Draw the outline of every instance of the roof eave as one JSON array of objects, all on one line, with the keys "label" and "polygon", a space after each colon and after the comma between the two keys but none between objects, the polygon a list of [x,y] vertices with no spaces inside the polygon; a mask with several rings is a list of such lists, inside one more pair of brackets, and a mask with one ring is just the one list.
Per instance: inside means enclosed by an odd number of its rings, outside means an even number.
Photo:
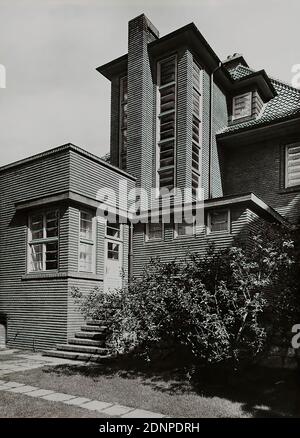
[{"label": "roof eave", "polygon": [[234,81],[233,88],[234,91],[237,91],[243,88],[253,85],[257,86],[265,103],[274,98],[278,94],[273,85],[265,70],[259,70],[261,71],[253,72],[248,75]]},{"label": "roof eave", "polygon": [[299,121],[300,123],[300,112],[298,113],[287,116],[285,116],[276,120],[271,121],[247,127],[244,127],[231,131],[220,133],[216,136],[218,141],[222,141],[223,139],[227,139],[235,137],[238,137],[239,135],[243,135],[256,130],[271,128],[278,125],[282,123],[293,121]]},{"label": "roof eave", "polygon": [[110,80],[115,76],[127,71],[127,69],[128,55],[126,54],[122,56],[111,61],[96,68],[97,71],[105,77]]}]

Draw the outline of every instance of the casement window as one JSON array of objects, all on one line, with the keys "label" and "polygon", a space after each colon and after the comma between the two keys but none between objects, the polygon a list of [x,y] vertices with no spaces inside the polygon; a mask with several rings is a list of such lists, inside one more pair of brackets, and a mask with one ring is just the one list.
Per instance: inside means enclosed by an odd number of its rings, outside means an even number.
[{"label": "casement window", "polygon": [[121,169],[126,170],[127,168],[127,128],[128,124],[127,120],[128,114],[128,82],[127,77],[122,77],[120,80],[120,135],[119,133],[120,138],[119,142],[120,146],[120,151],[119,164]]},{"label": "casement window", "polygon": [[163,225],[160,223],[150,223],[146,224],[146,233],[145,238],[146,242],[151,241],[159,241],[163,239]]},{"label": "casement window", "polygon": [[106,236],[110,238],[119,239],[121,238],[121,232],[120,223],[113,223],[107,222],[106,227]]},{"label": "casement window", "polygon": [[159,89],[158,94],[158,155],[159,169],[158,167],[159,185],[160,188],[166,188],[169,190],[173,190],[175,183],[175,166],[176,122],[176,104],[177,94],[176,65],[177,61],[176,56],[172,56],[158,63],[158,85]]},{"label": "casement window", "polygon": [[193,85],[192,108],[192,195],[196,196],[198,188],[200,184],[201,168],[201,160],[202,138],[202,71],[194,61],[193,63]]},{"label": "casement window", "polygon": [[296,143],[298,144],[294,144],[286,146],[285,165],[285,187],[291,187],[300,185],[300,143]]},{"label": "casement window", "polygon": [[42,212],[30,215],[29,220],[29,230],[28,243],[29,245],[28,270],[30,272],[58,270],[58,247],[59,225],[59,215],[58,211],[54,210],[52,211]]},{"label": "casement window", "polygon": [[233,101],[232,120],[235,120],[250,116],[252,115],[252,92],[248,92],[241,95],[235,96],[233,99]]},{"label": "casement window", "polygon": [[208,234],[212,233],[221,232],[230,232],[230,210],[226,209],[222,209],[218,210],[215,210],[208,212],[207,229]]},{"label": "casement window", "polygon": [[90,213],[84,211],[80,211],[80,225],[79,248],[79,271],[86,272],[95,272],[95,231],[94,216]]},{"label": "casement window", "polygon": [[178,238],[186,236],[193,236],[195,232],[195,228],[194,223],[190,223],[183,220],[183,222],[175,224],[174,235],[175,238]]}]

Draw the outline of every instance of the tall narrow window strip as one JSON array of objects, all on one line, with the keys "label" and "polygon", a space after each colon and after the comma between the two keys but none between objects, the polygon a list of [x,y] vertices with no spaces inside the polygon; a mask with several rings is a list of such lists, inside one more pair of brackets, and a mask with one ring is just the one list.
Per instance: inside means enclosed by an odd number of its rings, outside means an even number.
[{"label": "tall narrow window strip", "polygon": [[58,246],[59,224],[59,216],[58,211],[54,210],[54,211],[43,212],[29,216],[29,236],[28,240],[29,250],[29,257],[28,270],[31,272],[58,270],[58,256],[59,250]]},{"label": "tall narrow window strip", "polygon": [[122,169],[125,170],[127,169],[127,128],[128,122],[127,124],[128,110],[128,81],[126,76],[120,79],[120,141],[119,139],[120,145],[120,153],[119,164]]},{"label": "tall narrow window strip", "polygon": [[90,213],[82,211],[80,213],[80,219],[79,254],[79,271],[84,272],[88,272],[93,273],[95,264],[95,253],[94,220],[94,216]]},{"label": "tall narrow window strip", "polygon": [[300,185],[300,143],[292,145],[288,145],[286,148],[286,187],[291,187]]},{"label": "tall narrow window strip", "polygon": [[158,104],[158,142],[159,154],[158,158],[159,164],[158,172],[159,178],[159,187],[171,190],[174,188],[175,182],[175,155],[176,133],[176,104],[177,94],[176,89],[177,85],[176,74],[177,76],[176,60],[176,56],[173,56],[158,62],[158,85],[159,89]]},{"label": "tall narrow window strip", "polygon": [[195,197],[200,184],[201,168],[201,159],[202,137],[202,71],[199,67],[195,61],[193,63],[193,76],[192,113],[192,193]]}]

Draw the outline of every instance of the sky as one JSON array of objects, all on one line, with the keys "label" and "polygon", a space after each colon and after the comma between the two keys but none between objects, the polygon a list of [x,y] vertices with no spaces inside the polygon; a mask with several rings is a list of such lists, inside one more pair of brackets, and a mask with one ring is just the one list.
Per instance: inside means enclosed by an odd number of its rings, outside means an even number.
[{"label": "sky", "polygon": [[144,12],[159,30],[162,36],[193,21],[217,54],[221,60],[236,52],[243,54],[250,67],[258,70],[263,68],[272,76],[291,83],[293,65],[300,64],[299,35],[300,0],[92,0],[0,0],[0,64],[6,68],[6,88],[0,88],[0,166],[69,142],[73,143],[99,156],[109,151],[110,89],[109,81],[100,75],[94,68],[127,53],[127,28],[129,20]]}]

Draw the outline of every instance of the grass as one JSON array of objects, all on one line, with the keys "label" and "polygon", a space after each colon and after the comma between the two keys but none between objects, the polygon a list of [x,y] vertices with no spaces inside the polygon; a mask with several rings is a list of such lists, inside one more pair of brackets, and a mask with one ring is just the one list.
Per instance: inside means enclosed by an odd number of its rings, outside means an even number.
[{"label": "grass", "polygon": [[155,370],[149,366],[128,364],[126,367],[124,363],[101,366],[71,365],[48,367],[8,375],[9,379],[46,389],[50,389],[71,394],[158,412],[175,417],[194,417],[198,418],[211,417],[251,418],[256,417],[300,417],[300,392],[299,377],[296,372],[285,370],[274,370],[259,368],[250,370],[242,376],[229,376],[223,372],[211,375],[201,372],[196,375],[190,376],[188,372],[177,369]]}]

